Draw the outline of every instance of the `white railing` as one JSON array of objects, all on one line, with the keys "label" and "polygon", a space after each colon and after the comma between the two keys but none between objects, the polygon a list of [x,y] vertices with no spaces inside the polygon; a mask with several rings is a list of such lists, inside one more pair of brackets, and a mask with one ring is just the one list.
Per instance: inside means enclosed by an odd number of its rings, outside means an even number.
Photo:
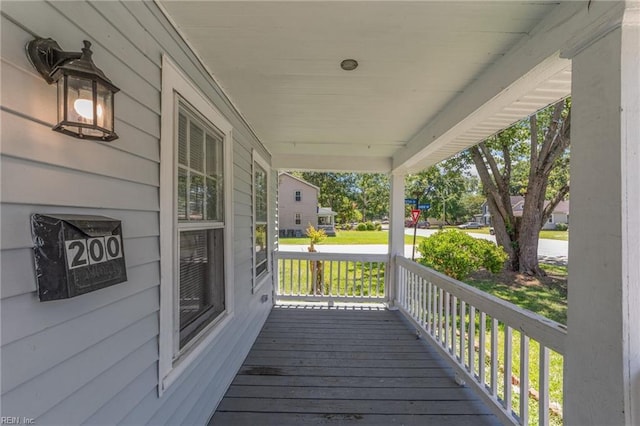
[{"label": "white railing", "polygon": [[276,300],[337,301],[378,302],[385,302],[387,298],[385,288],[385,279],[389,256],[385,254],[360,254],[293,252],[280,252],[275,253],[277,264]]},{"label": "white railing", "polygon": [[[565,350],[566,328],[560,324],[528,311],[402,257],[398,256],[395,261],[398,266],[397,304],[400,309],[454,366],[457,380],[472,386],[504,423],[525,425],[534,424],[549,425],[551,415],[554,423],[562,423],[562,401],[553,401],[550,396],[550,381],[561,394],[562,386],[562,356]],[[554,368],[560,363],[559,370],[550,375],[550,357]]]}]

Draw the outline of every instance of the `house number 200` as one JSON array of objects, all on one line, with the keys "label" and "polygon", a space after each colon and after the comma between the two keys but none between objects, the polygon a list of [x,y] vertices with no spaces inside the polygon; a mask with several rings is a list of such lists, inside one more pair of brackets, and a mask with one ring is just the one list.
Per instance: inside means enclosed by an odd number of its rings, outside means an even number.
[{"label": "house number 200", "polygon": [[73,269],[90,265],[104,262],[122,257],[122,252],[121,237],[117,235],[85,239],[65,241],[66,253],[68,268]]}]

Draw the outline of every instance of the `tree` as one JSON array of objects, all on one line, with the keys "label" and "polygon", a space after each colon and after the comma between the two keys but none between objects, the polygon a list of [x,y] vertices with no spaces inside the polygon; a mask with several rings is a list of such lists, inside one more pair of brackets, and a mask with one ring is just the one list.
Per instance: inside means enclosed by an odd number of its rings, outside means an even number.
[{"label": "tree", "polygon": [[388,214],[389,208],[389,199],[390,195],[388,175],[380,173],[366,173],[362,174],[357,174],[355,179],[356,183],[355,191],[358,204],[362,212],[362,216],[364,221],[380,218]]},{"label": "tree", "polygon": [[407,175],[405,179],[405,194],[407,198],[418,198],[421,203],[428,202],[431,206],[428,213],[430,217],[442,218],[443,221],[457,220],[461,214],[460,200],[465,192],[465,180],[463,167],[460,162],[447,160],[437,165],[428,168],[419,173]]},{"label": "tree", "polygon": [[[467,155],[475,165],[482,183],[492,217],[497,243],[503,247],[509,256],[510,269],[530,275],[544,276],[544,271],[539,267],[537,254],[539,233],[557,205],[569,194],[569,178],[568,174],[570,133],[570,100],[563,100],[541,111],[471,148],[461,158]],[[509,196],[518,194],[524,195],[524,208],[522,216],[514,216]]]}]

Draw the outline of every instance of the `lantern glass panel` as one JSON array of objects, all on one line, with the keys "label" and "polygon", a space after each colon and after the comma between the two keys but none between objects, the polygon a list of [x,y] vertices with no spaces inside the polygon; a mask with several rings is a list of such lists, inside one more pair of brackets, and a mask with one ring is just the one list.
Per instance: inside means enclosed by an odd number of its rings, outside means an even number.
[{"label": "lantern glass panel", "polygon": [[94,125],[93,92],[93,81],[89,79],[73,76],[67,76],[67,121],[81,124]]},{"label": "lantern glass panel", "polygon": [[97,125],[109,131],[113,131],[113,94],[109,88],[99,83],[97,85]]},{"label": "lantern glass panel", "polygon": [[65,103],[64,92],[66,77],[58,79],[57,84],[58,110],[58,122],[62,122],[66,120],[65,111],[66,104]]}]

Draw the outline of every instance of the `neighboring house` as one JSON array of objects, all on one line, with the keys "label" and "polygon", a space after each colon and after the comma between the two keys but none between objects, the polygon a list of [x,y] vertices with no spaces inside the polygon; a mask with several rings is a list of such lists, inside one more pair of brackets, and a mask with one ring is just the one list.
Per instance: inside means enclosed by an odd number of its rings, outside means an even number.
[{"label": "neighboring house", "polygon": [[319,207],[318,200],[319,188],[302,179],[287,173],[280,173],[278,179],[278,219],[279,235],[282,237],[303,236],[309,225],[323,229],[328,236],[335,236],[335,218],[337,214],[329,208]]},{"label": "neighboring house", "polygon": [[280,237],[302,236],[309,225],[317,226],[318,222],[318,202],[319,188],[307,182],[288,173],[280,173],[278,177],[278,221],[279,233]]},{"label": "neighboring house", "polygon": [[326,207],[318,207],[318,228],[323,229],[328,236],[336,236],[335,227],[335,218],[338,214],[330,208]]},{"label": "neighboring house", "polygon": [[[543,225],[542,229],[555,229],[557,224],[569,224],[569,208],[570,204],[569,200],[559,202],[558,204],[546,223]],[[510,196],[513,213],[517,217],[522,216],[524,207],[524,196]],[[486,225],[491,225],[491,214],[489,211],[488,203],[485,201],[482,205],[482,214],[477,216],[478,221]],[[544,202],[545,208],[548,204],[548,200]]]}]

